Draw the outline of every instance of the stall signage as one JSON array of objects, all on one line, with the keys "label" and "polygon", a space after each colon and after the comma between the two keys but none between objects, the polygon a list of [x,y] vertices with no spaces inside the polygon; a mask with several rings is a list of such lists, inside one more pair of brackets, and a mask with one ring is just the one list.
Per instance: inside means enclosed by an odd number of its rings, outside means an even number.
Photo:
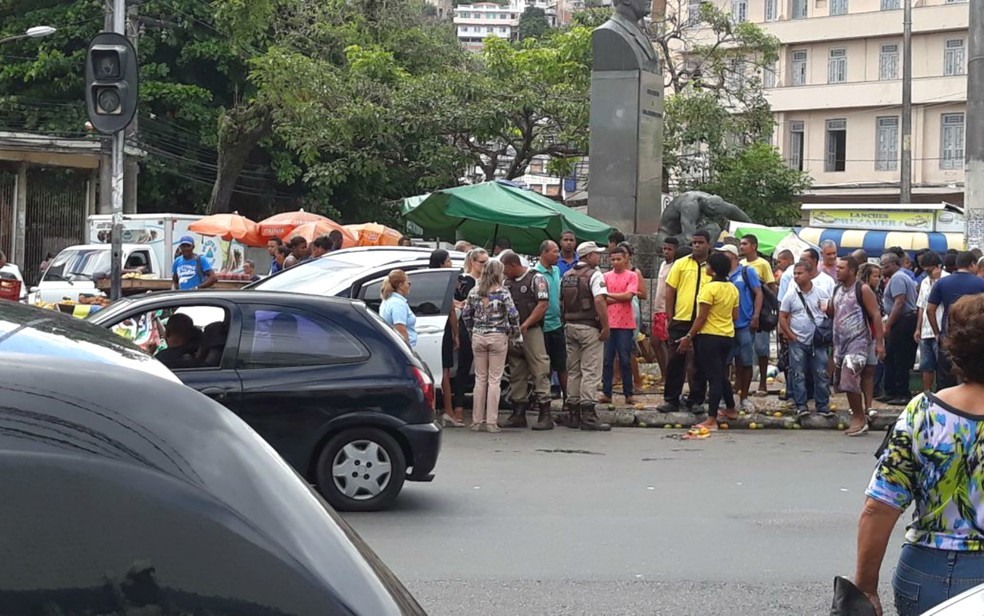
[{"label": "stall signage", "polygon": [[810,211],[810,225],[816,227],[895,231],[924,232],[930,232],[934,230],[934,212],[908,211],[858,210],[831,210],[819,209]]}]

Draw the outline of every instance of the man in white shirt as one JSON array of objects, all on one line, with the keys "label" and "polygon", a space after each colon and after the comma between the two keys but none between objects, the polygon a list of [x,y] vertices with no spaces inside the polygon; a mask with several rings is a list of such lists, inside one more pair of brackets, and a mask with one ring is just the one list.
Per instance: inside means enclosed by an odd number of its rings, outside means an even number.
[{"label": "man in white shirt", "polygon": [[[801,257],[801,261],[805,261],[811,263],[813,269],[811,281],[813,285],[826,292],[827,296],[831,297],[836,286],[835,280],[828,275],[819,270],[820,258],[820,253],[815,249],[811,248],[802,252]],[[783,297],[778,298],[780,302],[784,299],[784,296],[789,294],[797,285],[787,283]],[[794,267],[789,267],[782,277],[784,280],[788,275],[790,282],[793,278],[793,273]]]},{"label": "man in white shirt", "polygon": [[[937,253],[930,251],[920,256],[919,261],[920,266],[927,274],[919,286],[917,304],[917,327],[915,339],[919,346],[919,369],[922,374],[923,388],[924,393],[933,391],[937,366],[937,339],[927,313],[928,299],[933,285],[940,279],[949,275],[943,268],[942,260]],[[937,311],[936,317],[938,327],[942,328],[942,321],[943,311]]]},{"label": "man in white shirt", "polygon": [[0,250],[0,277],[13,278],[21,282],[21,286],[20,297],[21,301],[26,301],[27,293],[27,287],[18,266],[7,262],[5,254]]}]

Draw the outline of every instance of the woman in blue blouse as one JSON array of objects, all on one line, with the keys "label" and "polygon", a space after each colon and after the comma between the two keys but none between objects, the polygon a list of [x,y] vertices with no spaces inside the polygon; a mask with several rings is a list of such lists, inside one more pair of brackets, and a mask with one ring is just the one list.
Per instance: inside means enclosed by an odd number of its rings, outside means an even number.
[{"label": "woman in blue blouse", "polygon": [[900,616],[915,616],[975,586],[984,583],[984,409],[984,294],[963,297],[949,309],[946,336],[942,342],[962,383],[934,394],[921,394],[910,402],[894,427],[866,492],[867,498],[859,521],[856,584],[882,613],[877,594],[879,573],[891,532],[902,512],[913,502],[915,509],[893,580],[896,607]]},{"label": "woman in blue blouse", "polygon": [[415,328],[416,317],[410,308],[407,299],[409,295],[411,285],[405,272],[399,268],[391,271],[387,278],[382,284],[381,293],[382,301],[379,312],[381,318],[396,329],[412,349],[417,341],[417,333]]}]

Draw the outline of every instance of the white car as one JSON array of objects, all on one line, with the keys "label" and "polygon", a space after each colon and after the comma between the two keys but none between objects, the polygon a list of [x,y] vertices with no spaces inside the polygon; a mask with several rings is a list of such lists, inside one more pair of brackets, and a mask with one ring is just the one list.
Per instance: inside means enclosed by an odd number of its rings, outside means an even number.
[{"label": "white car", "polygon": [[416,351],[439,383],[442,368],[441,348],[445,326],[452,306],[453,293],[464,259],[464,253],[450,251],[453,268],[429,269],[430,250],[410,247],[356,247],[333,252],[317,259],[310,260],[253,284],[247,288],[266,291],[280,291],[325,296],[348,297],[362,300],[376,312],[381,304],[380,293],[382,282],[393,268],[407,271],[412,287],[409,299],[410,306],[417,318],[416,328],[418,336]]}]

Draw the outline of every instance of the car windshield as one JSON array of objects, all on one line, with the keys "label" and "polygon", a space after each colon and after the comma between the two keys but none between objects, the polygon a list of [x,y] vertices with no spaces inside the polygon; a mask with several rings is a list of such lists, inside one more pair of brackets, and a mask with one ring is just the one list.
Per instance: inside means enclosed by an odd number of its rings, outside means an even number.
[{"label": "car windshield", "polygon": [[270,291],[287,291],[318,296],[337,295],[351,283],[351,276],[354,270],[365,268],[365,254],[358,252],[348,254],[330,255],[303,263],[277,274],[250,287],[255,290]]},{"label": "car windshield", "polygon": [[58,254],[49,266],[41,280],[91,280],[96,272],[108,272],[111,266],[110,251],[105,249],[89,248],[85,249],[64,250]]}]

